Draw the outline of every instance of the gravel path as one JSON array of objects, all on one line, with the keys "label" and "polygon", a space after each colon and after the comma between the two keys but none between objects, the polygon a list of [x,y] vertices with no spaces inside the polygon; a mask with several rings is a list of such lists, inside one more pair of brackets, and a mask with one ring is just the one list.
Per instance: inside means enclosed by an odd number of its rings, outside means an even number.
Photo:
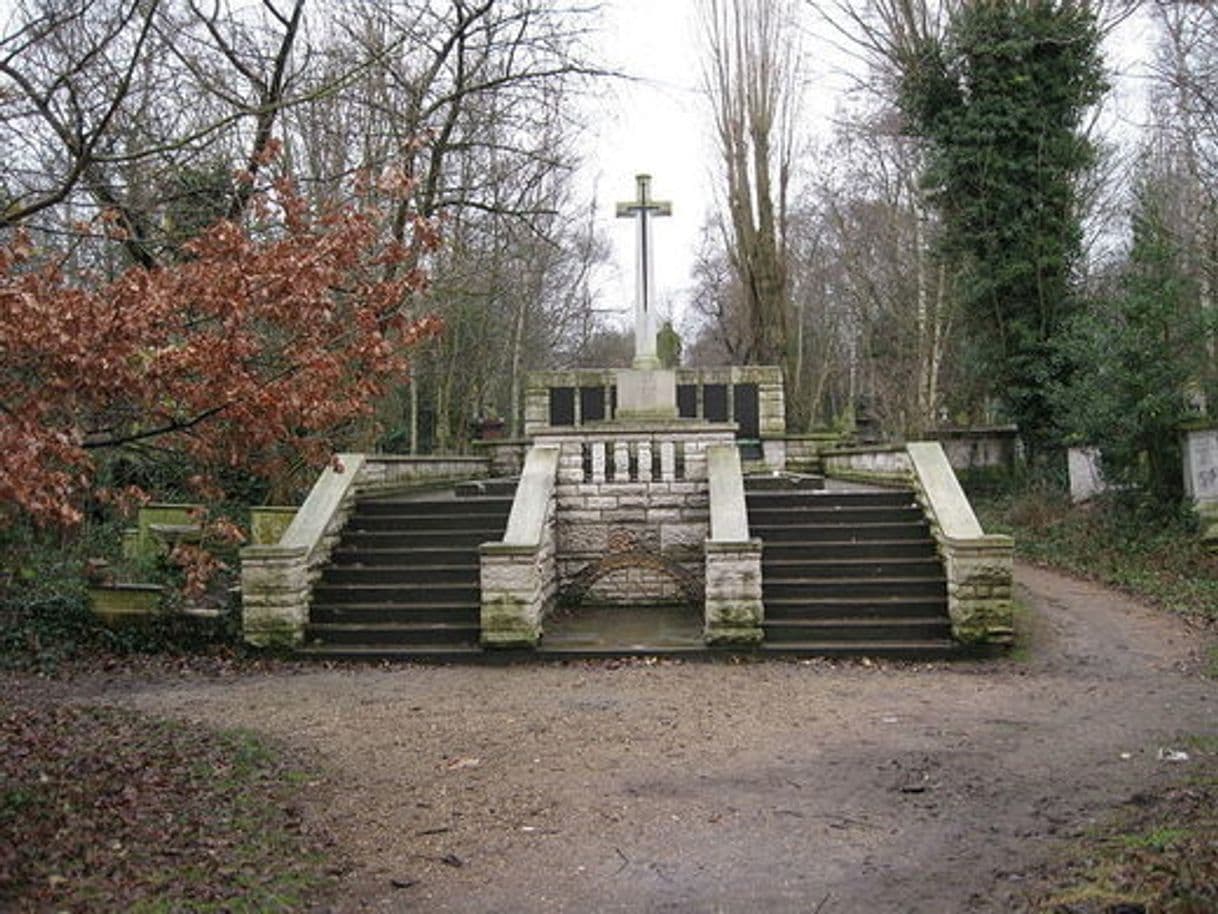
[{"label": "gravel path", "polygon": [[1029,657],[985,664],[877,665],[768,661],[744,663],[581,663],[500,667],[354,667],[246,677],[224,682],[185,679],[114,692],[109,699],[150,712],[263,731],[322,756],[337,781],[318,807],[357,866],[344,880],[337,911],[506,912],[991,912],[1019,910],[1027,871],[1052,856],[1054,847],[1161,778],[1180,775],[1187,764],[1162,762],[1157,753],[1193,734],[1218,734],[1218,685],[1197,673],[1198,636],[1177,621],[1094,585],[1022,565],[1016,574],[1034,635]]}]

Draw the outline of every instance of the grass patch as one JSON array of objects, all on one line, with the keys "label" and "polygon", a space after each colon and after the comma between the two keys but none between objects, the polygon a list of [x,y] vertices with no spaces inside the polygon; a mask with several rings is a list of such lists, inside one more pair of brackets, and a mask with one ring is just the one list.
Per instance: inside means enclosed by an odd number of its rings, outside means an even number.
[{"label": "grass patch", "polygon": [[1218,910],[1218,739],[1209,736],[1188,740],[1191,772],[1185,781],[1149,794],[1140,794],[1115,817],[1071,849],[1070,863],[1059,865],[1042,874],[1028,910],[1039,914],[1107,914],[1113,910],[1144,911],[1148,914],[1208,914]]},{"label": "grass patch", "polygon": [[0,705],[0,909],[16,911],[111,910],[154,914],[176,912],[286,912],[307,909],[325,897],[332,882],[329,843],[306,822],[298,800],[302,789],[315,789],[320,776],[287,764],[280,750],[248,731],[220,732],[149,718],[119,709],[58,706],[32,708]]},{"label": "grass patch", "polygon": [[982,494],[974,497],[974,506],[986,531],[1013,535],[1017,555],[1076,573],[1140,596],[1171,611],[1218,620],[1218,556],[1208,552],[1199,541],[1195,519],[1186,510],[1170,510],[1118,494],[1075,506],[1064,496],[1049,492]]}]

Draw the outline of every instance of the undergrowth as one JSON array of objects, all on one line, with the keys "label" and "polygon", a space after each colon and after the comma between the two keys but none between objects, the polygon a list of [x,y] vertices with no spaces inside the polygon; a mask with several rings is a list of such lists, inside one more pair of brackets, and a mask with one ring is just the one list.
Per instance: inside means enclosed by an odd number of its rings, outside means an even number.
[{"label": "undergrowth", "polygon": [[1187,779],[1168,788],[1137,794],[1111,821],[1078,842],[1068,853],[1069,862],[1058,865],[1043,874],[1028,907],[1036,914],[1109,914],[1113,911],[1150,914],[1212,914],[1218,910],[1218,744],[1213,737],[1198,737],[1187,742],[1192,774]]},{"label": "undergrowth", "polygon": [[298,802],[299,790],[321,784],[316,771],[288,763],[280,750],[246,731],[217,732],[115,709],[65,706],[21,707],[0,704],[0,908],[13,911],[248,912],[299,911],[311,906],[330,883],[334,869],[330,840],[310,827]]},{"label": "undergrowth", "polygon": [[1183,506],[1165,507],[1127,493],[1114,493],[1075,507],[1066,496],[1051,490],[1033,488],[1028,490],[973,493],[974,505],[986,532],[1012,534],[1018,556],[1057,567],[1137,595],[1171,611],[1218,620],[1218,556],[1208,552],[1200,542],[1195,519]]}]

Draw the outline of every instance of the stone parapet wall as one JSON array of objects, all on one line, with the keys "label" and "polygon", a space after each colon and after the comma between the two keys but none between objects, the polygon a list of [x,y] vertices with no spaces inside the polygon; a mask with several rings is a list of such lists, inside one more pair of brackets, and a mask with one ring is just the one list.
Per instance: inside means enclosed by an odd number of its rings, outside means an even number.
[{"label": "stone parapet wall", "polygon": [[942,446],[952,467],[958,472],[982,469],[1004,469],[1009,471],[1014,469],[1020,448],[1017,425],[934,429],[926,435],[928,439],[938,441]]},{"label": "stone parapet wall", "polygon": [[[707,385],[756,385],[758,393],[758,422],[761,439],[780,438],[786,434],[784,387],[781,368],[775,366],[734,366],[710,368],[675,368],[677,386],[694,386],[699,388],[698,403],[702,402],[701,389]],[[617,386],[617,369],[579,369],[575,370],[529,372],[525,395],[525,434],[532,436],[549,424],[549,391],[556,388],[611,388]],[[576,427],[583,424],[577,417]],[[728,402],[730,410],[732,399],[729,395]]]},{"label": "stone parapet wall", "polygon": [[522,438],[478,440],[470,444],[477,455],[489,461],[490,474],[495,477],[518,476],[522,471],[526,454],[530,445],[529,439]]},{"label": "stone parapet wall", "polygon": [[899,487],[910,486],[912,469],[905,445],[883,445],[857,448],[837,448],[820,453],[824,475],[843,480]]},{"label": "stone parapet wall", "polygon": [[823,453],[836,447],[841,440],[840,433],[826,431],[800,434],[787,434],[783,440],[785,468],[793,473],[819,473],[823,471],[822,458]]}]

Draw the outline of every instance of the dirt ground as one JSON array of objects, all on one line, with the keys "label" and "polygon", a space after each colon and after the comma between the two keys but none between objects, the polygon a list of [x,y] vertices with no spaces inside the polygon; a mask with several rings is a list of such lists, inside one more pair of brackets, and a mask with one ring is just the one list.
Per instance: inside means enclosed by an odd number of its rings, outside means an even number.
[{"label": "dirt ground", "polygon": [[808,662],[571,664],[315,669],[216,681],[187,677],[113,690],[98,696],[142,711],[265,732],[322,758],[335,777],[315,798],[316,814],[327,821],[353,864],[334,910],[341,912],[929,912],[1007,912],[1021,909],[1030,873],[1067,840],[1153,784],[1187,773],[1187,763],[1160,760],[1160,749],[1182,747],[1188,735],[1218,735],[1218,683],[1200,675],[1199,635],[1178,621],[1100,587],[1023,565],[1016,570],[1032,647],[1012,659],[986,663],[902,665]]}]

